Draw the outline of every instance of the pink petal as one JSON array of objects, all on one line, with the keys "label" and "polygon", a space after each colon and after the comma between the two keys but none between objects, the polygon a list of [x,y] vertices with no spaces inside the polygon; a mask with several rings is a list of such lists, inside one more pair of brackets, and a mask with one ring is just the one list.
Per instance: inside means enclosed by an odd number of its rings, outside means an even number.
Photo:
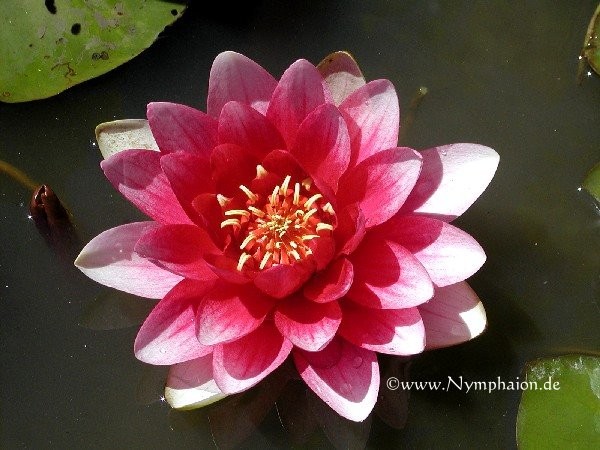
[{"label": "pink petal", "polygon": [[334,337],[341,321],[342,317],[341,309],[336,301],[320,304],[306,300],[299,296],[292,296],[278,303],[274,318],[275,324],[281,333],[297,347],[310,351],[319,351],[329,343]]},{"label": "pink petal", "polygon": [[266,115],[279,131],[286,143],[288,149],[292,147],[295,141],[299,126],[312,111],[327,101],[321,76],[314,66],[306,60],[298,60],[285,71],[273,93]]},{"label": "pink petal", "polygon": [[192,207],[195,212],[193,216],[197,222],[198,225],[206,231],[213,241],[219,248],[223,248],[223,240],[225,235],[224,230],[219,226],[223,219],[223,211],[218,201],[217,195],[215,194],[204,193],[197,196],[192,202]]},{"label": "pink petal", "polygon": [[413,212],[429,215],[445,221],[449,221],[461,215],[481,194],[489,184],[496,170],[499,160],[499,156],[493,149],[475,144],[452,144],[433,148],[421,152],[423,159],[423,168],[413,191],[402,208],[403,213]]},{"label": "pink petal", "polygon": [[331,92],[334,102],[336,106],[340,105],[350,94],[365,84],[365,80],[356,62],[349,53],[343,51],[339,51],[329,55],[320,62],[317,68]]},{"label": "pink petal", "polygon": [[142,325],[137,335],[134,346],[135,355],[140,360],[147,363],[157,365],[170,365],[198,358],[212,352],[212,348],[201,345],[197,338],[195,318],[197,308],[201,300],[208,291],[212,289],[214,282],[201,282],[184,279],[171,290],[156,306]]},{"label": "pink petal", "polygon": [[315,261],[308,259],[291,265],[281,264],[275,265],[267,269],[260,271],[254,279],[254,283],[256,287],[268,295],[279,299],[287,296],[299,289],[310,277],[315,270]]},{"label": "pink petal", "polygon": [[343,319],[339,329],[339,334],[347,340],[360,347],[381,353],[397,355],[410,355],[422,352],[425,346],[425,329],[417,308],[409,308],[393,310],[388,310],[365,308],[355,305],[350,302],[345,302],[343,308]]},{"label": "pink petal", "polygon": [[340,257],[323,271],[316,274],[304,287],[303,293],[306,298],[318,303],[327,303],[338,299],[344,296],[350,288],[353,280],[353,268],[351,263],[345,257]]},{"label": "pink petal", "polygon": [[282,180],[289,174],[293,180],[300,180],[306,178],[306,174],[300,166],[296,159],[287,151],[281,150],[273,150],[262,160],[262,166],[270,173],[277,174]]},{"label": "pink petal", "polygon": [[327,236],[322,236],[317,239],[314,239],[308,242],[308,245],[313,254],[313,258],[316,264],[316,270],[318,271],[322,270],[329,265],[336,253],[336,243],[333,237]]},{"label": "pink petal", "polygon": [[358,204],[352,204],[339,211],[337,217],[338,222],[337,227],[334,231],[334,237],[340,254],[349,255],[355,250],[362,241],[366,233],[366,220]]},{"label": "pink petal", "polygon": [[274,304],[274,300],[249,286],[243,286],[227,283],[220,281],[213,290],[206,295],[200,306],[198,313],[198,339],[202,345],[214,345],[233,341],[250,333],[261,325]]},{"label": "pink petal", "polygon": [[366,219],[366,227],[369,228],[384,222],[398,212],[413,188],[418,178],[421,167],[421,158],[418,153],[411,149],[405,148],[395,148],[382,151],[371,156],[354,168],[348,171],[340,183],[340,188],[338,198],[341,205],[358,203]]},{"label": "pink petal", "polygon": [[397,95],[392,83],[387,80],[375,80],[356,90],[339,106],[348,126],[352,147],[352,166],[357,164],[380,151],[386,149],[396,147],[398,142],[399,122],[400,113]]},{"label": "pink petal", "polygon": [[347,297],[358,303],[371,308],[396,309],[412,307],[420,304],[431,298],[433,294],[433,285],[425,269],[413,255],[399,244],[381,239],[377,236],[368,235],[363,241],[359,247],[349,258],[353,265],[354,271],[354,280]]},{"label": "pink petal", "polygon": [[85,246],[75,261],[75,265],[86,275],[93,280],[104,285],[139,296],[157,299],[164,297],[183,277],[165,270],[136,254],[133,249],[141,235],[148,230],[157,228],[158,224],[151,222],[139,222],[119,226],[108,230],[95,237]]},{"label": "pink petal", "polygon": [[433,349],[455,345],[470,340],[483,332],[488,324],[484,308],[478,297],[466,282],[461,282],[456,284],[436,289],[434,297],[428,302],[418,306],[425,326],[426,338],[426,349]]},{"label": "pink petal", "polygon": [[426,269],[434,284],[441,287],[462,281],[474,274],[483,264],[486,258],[483,249],[472,237],[463,231],[449,224],[436,219],[422,216],[399,216],[391,219],[375,231],[377,234],[389,240],[393,240],[407,249],[415,256]]},{"label": "pink petal", "polygon": [[214,61],[210,73],[207,106],[207,111],[209,115],[216,118],[220,116],[221,110],[225,104],[231,101],[239,101],[252,107],[262,114],[266,113],[267,107],[277,82],[268,72],[255,62],[243,55],[231,51],[227,51],[218,55]]},{"label": "pink petal", "polygon": [[216,254],[208,254],[204,256],[205,260],[214,273],[218,275],[223,280],[230,283],[239,284],[248,284],[251,280],[247,271],[239,271],[237,268],[238,261],[228,256]]},{"label": "pink petal", "polygon": [[173,103],[160,102],[148,104],[147,115],[151,130],[162,153],[169,153],[181,151],[191,152],[201,157],[208,158],[213,148],[217,143],[217,122],[205,113],[187,106]]},{"label": "pink petal", "polygon": [[135,252],[145,258],[156,262],[161,267],[185,277],[200,280],[209,280],[214,278],[214,274],[204,260],[204,255],[220,253],[205,231],[194,225],[166,225],[147,230],[142,234],[135,247]]},{"label": "pink petal", "polygon": [[243,391],[255,385],[283,363],[292,349],[293,345],[281,335],[272,323],[267,322],[251,333],[233,342],[220,345],[215,348],[213,363],[215,381],[222,391],[229,394]]},{"label": "pink petal", "polygon": [[345,122],[336,107],[331,104],[324,104],[308,115],[299,128],[295,144],[290,151],[302,167],[311,177],[324,194],[337,191],[339,179],[347,168],[350,158],[350,145],[348,132]]},{"label": "pink petal", "polygon": [[160,223],[192,223],[180,205],[160,165],[161,153],[150,150],[125,150],[101,162],[101,167],[112,185],[126,198],[145,214]]},{"label": "pink petal", "polygon": [[197,211],[193,208],[192,203],[197,196],[202,193],[215,193],[214,184],[212,181],[210,165],[206,159],[195,154],[186,152],[169,153],[161,157],[160,162],[161,167],[168,180],[171,187],[182,207],[190,218],[197,222],[200,220],[197,215]]},{"label": "pink petal", "polygon": [[377,399],[380,379],[377,358],[374,352],[356,346],[347,342],[342,339],[336,338],[323,350],[319,352],[307,352],[300,349],[294,349],[293,353],[295,364],[302,378],[313,391],[341,416],[354,421],[363,421],[371,412]]},{"label": "pink petal", "polygon": [[272,150],[285,148],[285,143],[274,126],[261,114],[249,106],[245,104],[237,102],[229,102],[223,108],[219,120],[219,126],[218,131],[220,144],[234,144],[240,147],[247,153],[261,160]]},{"label": "pink petal", "polygon": [[243,185],[248,186],[256,175],[256,168],[257,162],[255,158],[238,146],[234,144],[222,144],[214,148],[210,163],[211,165],[212,175],[216,185],[217,192],[223,195],[230,197],[240,193],[239,185]]},{"label": "pink petal", "polygon": [[222,399],[226,396],[217,386],[213,379],[212,354],[211,354],[192,360],[174,365],[170,368],[165,389],[165,398],[171,407],[181,410],[188,410],[202,407]]}]

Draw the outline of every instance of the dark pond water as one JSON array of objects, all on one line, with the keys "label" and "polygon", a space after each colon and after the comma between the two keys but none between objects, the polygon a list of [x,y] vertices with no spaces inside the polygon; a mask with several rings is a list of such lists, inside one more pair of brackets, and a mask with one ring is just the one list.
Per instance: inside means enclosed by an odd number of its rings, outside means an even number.
[{"label": "dark pond water", "polygon": [[[94,126],[116,118],[143,117],[148,101],[163,100],[185,103],[204,109],[209,68],[215,56],[223,50],[236,50],[256,60],[277,77],[295,59],[303,57],[316,63],[333,50],[347,49],[357,58],[367,79],[388,78],[395,84],[405,111],[420,85],[430,90],[401,143],[420,149],[444,143],[475,142],[494,147],[502,157],[498,173],[486,192],[457,223],[477,238],[489,255],[484,268],[470,280],[486,306],[489,323],[486,333],[466,345],[416,356],[411,366],[412,379],[437,380],[451,375],[471,380],[513,379],[520,376],[525,362],[544,355],[600,351],[600,214],[589,197],[578,188],[587,170],[600,160],[600,78],[591,75],[580,87],[576,83],[577,56],[596,1],[563,2],[411,1],[302,1],[253,1],[239,10],[224,2],[219,13],[204,11],[197,1],[183,18],[148,50],[124,66],[48,100],[16,105],[0,104],[0,158],[26,171],[33,180],[49,184],[73,213],[82,244],[109,227],[140,219],[139,214],[111,188],[98,167],[101,157],[94,143]],[[102,312],[110,291],[84,277],[71,263],[48,249],[28,216],[29,190],[0,174],[0,394],[0,446],[4,448],[202,448],[215,446],[206,411],[174,414],[160,398],[161,376],[136,361],[131,350],[137,326],[122,327],[138,312],[140,302],[127,305],[129,314]],[[331,439],[319,428],[282,429],[276,408],[268,411],[260,424],[247,428],[246,447],[332,447],[350,436],[351,446],[398,448],[512,448],[515,444],[515,422],[520,392],[411,392],[405,429],[393,429],[375,416],[368,427],[346,428],[324,413]],[[248,412],[248,399],[218,411],[220,434],[215,438],[222,447],[235,442]],[[310,416],[315,411],[300,401],[293,404],[299,416]]]}]

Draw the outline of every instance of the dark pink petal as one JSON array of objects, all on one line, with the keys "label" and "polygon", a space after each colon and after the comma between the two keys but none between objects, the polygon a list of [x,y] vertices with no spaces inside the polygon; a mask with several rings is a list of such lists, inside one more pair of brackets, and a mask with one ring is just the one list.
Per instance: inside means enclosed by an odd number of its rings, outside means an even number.
[{"label": "dark pink petal", "polygon": [[231,284],[222,281],[216,284],[214,289],[205,296],[199,308],[197,321],[198,325],[198,339],[202,345],[214,345],[233,341],[248,334],[260,326],[274,305],[274,300],[266,296],[250,286]]},{"label": "dark pink petal", "polygon": [[299,128],[295,144],[290,151],[304,170],[309,174],[319,188],[324,194],[337,191],[339,180],[347,168],[350,160],[350,145],[347,127],[341,115],[335,106],[331,104],[324,104],[308,115]]},{"label": "dark pink petal", "polygon": [[441,287],[462,281],[474,274],[483,264],[486,258],[483,249],[472,237],[463,231],[449,224],[436,219],[422,216],[398,216],[390,220],[374,231],[380,236],[398,243],[410,251],[421,263],[427,271],[434,284]]},{"label": "dark pink petal", "polygon": [[227,51],[218,55],[214,61],[210,73],[207,106],[207,111],[210,116],[218,118],[224,105],[231,101],[237,101],[247,104],[265,115],[269,101],[276,86],[277,82],[268,72],[255,62],[243,55],[231,51]]},{"label": "dark pink petal", "polygon": [[321,76],[315,67],[306,60],[298,60],[285,71],[273,93],[266,115],[279,131],[286,143],[288,149],[292,147],[295,141],[299,126],[312,111],[327,101]]},{"label": "dark pink petal", "polygon": [[264,116],[254,109],[245,104],[237,102],[229,102],[223,108],[219,120],[218,134],[220,144],[234,144],[240,147],[247,153],[261,160],[272,150],[285,148],[285,143],[277,130]]},{"label": "dark pink petal", "polygon": [[185,277],[200,280],[208,280],[213,279],[214,274],[204,260],[204,254],[216,254],[220,253],[206,232],[195,225],[167,225],[146,230],[135,245],[135,252],[141,256],[152,261],[168,270]]},{"label": "dark pink petal", "polygon": [[327,303],[338,299],[344,296],[350,288],[353,280],[353,268],[351,263],[345,257],[340,257],[323,271],[316,274],[304,287],[303,293],[306,298],[318,303]]},{"label": "dark pink petal", "polygon": [[362,241],[366,233],[366,220],[358,204],[351,204],[339,211],[337,217],[338,222],[337,227],[334,231],[334,235],[338,249],[340,254],[349,255],[355,250]]},{"label": "dark pink petal", "polygon": [[139,222],[119,226],[105,231],[90,241],[83,249],[75,261],[75,265],[86,275],[96,282],[139,296],[156,299],[164,297],[177,283],[181,281],[182,277],[159,267],[135,253],[134,248],[139,239],[146,231],[157,228],[159,225],[153,222]]},{"label": "dark pink petal", "polygon": [[279,299],[287,296],[299,289],[310,277],[315,270],[316,265],[313,259],[307,259],[292,265],[278,264],[259,272],[253,280],[256,287],[268,295]]},{"label": "dark pink petal", "polygon": [[211,254],[204,257],[206,262],[216,275],[218,275],[225,282],[237,284],[248,284],[251,280],[248,271],[239,271],[237,268],[238,261],[233,259],[229,256],[216,254]]},{"label": "dark pink petal", "polygon": [[223,220],[223,211],[218,201],[217,195],[205,193],[197,196],[192,202],[192,207],[194,210],[197,224],[204,229],[219,248],[223,247],[224,230],[220,226],[220,224]]},{"label": "dark pink petal", "polygon": [[350,420],[357,421],[363,421],[371,412],[377,399],[380,379],[379,368],[375,352],[358,347],[339,338],[335,338],[326,348],[319,352],[309,352],[299,349],[294,349],[293,353],[295,364],[302,378],[315,393],[340,415]]},{"label": "dark pink petal", "polygon": [[394,148],[381,151],[371,156],[349,171],[340,182],[340,187],[338,198],[341,205],[358,203],[366,219],[366,227],[369,228],[384,222],[398,212],[413,188],[419,176],[421,168],[421,156],[413,150],[408,148]]},{"label": "dark pink petal", "polygon": [[169,153],[181,151],[192,152],[200,157],[209,158],[211,151],[217,143],[217,122],[205,113],[187,106],[173,103],[160,102],[149,104],[147,108],[147,116],[152,133],[162,153]]},{"label": "dark pink petal", "polygon": [[428,302],[418,306],[425,327],[426,339],[426,349],[433,349],[455,345],[469,340],[481,334],[486,329],[487,321],[484,308],[477,295],[465,281],[456,284],[436,289],[434,297]]},{"label": "dark pink petal", "polygon": [[364,160],[382,150],[396,147],[398,142],[399,122],[400,115],[397,95],[391,82],[387,80],[375,80],[356,90],[340,105],[340,109],[347,123],[352,145],[352,155],[351,166],[355,166]]},{"label": "dark pink petal", "polygon": [[499,156],[493,149],[475,144],[451,144],[422,151],[423,161],[422,171],[413,191],[402,208],[403,213],[414,212],[429,215],[445,221],[450,221],[463,213],[483,192],[493,177],[499,162]]},{"label": "dark pink petal", "polygon": [[335,106],[339,105],[353,92],[365,84],[365,80],[356,62],[348,52],[338,51],[329,55],[320,62],[317,68],[330,90]]},{"label": "dark pink petal", "polygon": [[230,394],[243,391],[255,385],[283,363],[292,349],[292,343],[283,337],[271,322],[265,322],[257,329],[251,333],[233,342],[220,345],[215,348],[213,360],[213,371],[216,383],[223,392]]},{"label": "dark pink petal", "polygon": [[180,205],[165,175],[162,171],[160,164],[161,153],[150,150],[124,150],[101,162],[101,167],[111,183],[119,192],[139,209],[157,222],[165,224],[174,223],[192,223],[190,219]]},{"label": "dark pink petal", "polygon": [[343,308],[343,319],[338,332],[343,337],[357,346],[381,353],[397,355],[410,355],[422,352],[425,347],[425,329],[417,308],[410,308],[391,310],[364,308],[345,301]]},{"label": "dark pink petal", "polygon": [[256,175],[256,168],[257,162],[255,158],[240,147],[233,144],[224,144],[216,146],[211,157],[211,163],[212,175],[216,185],[217,192],[228,197],[232,197],[240,192],[239,186],[244,185],[248,186]]},{"label": "dark pink petal", "polygon": [[161,167],[168,180],[171,187],[182,207],[189,217],[197,223],[200,222],[196,212],[192,205],[193,200],[200,194],[205,193],[215,193],[214,183],[212,182],[210,165],[206,158],[201,157],[195,154],[186,152],[169,153],[161,157],[160,162]]},{"label": "dark pink petal", "polygon": [[220,400],[227,395],[222,393],[213,379],[212,354],[209,354],[202,357],[171,366],[166,382],[165,391],[165,398],[171,407],[181,410],[187,410],[199,408]]},{"label": "dark pink petal", "polygon": [[336,253],[336,244],[334,238],[327,236],[322,236],[317,239],[314,239],[308,242],[308,246],[313,253],[313,258],[316,263],[316,270],[318,271],[324,269],[332,260]]},{"label": "dark pink petal", "polygon": [[282,180],[289,174],[293,180],[302,180],[306,178],[306,174],[300,166],[296,159],[287,151],[281,150],[273,150],[262,160],[262,166],[270,173],[277,174]]},{"label": "dark pink petal", "polygon": [[309,301],[299,296],[291,296],[278,303],[274,317],[275,324],[281,333],[296,346],[308,351],[318,351],[325,347],[334,337],[342,319],[342,313],[337,301],[320,304]]},{"label": "dark pink petal", "polygon": [[184,279],[171,290],[156,306],[142,325],[137,335],[134,346],[135,355],[140,360],[147,363],[157,365],[170,365],[198,358],[212,352],[212,348],[204,346],[198,342],[195,322],[198,305],[206,293],[213,288],[214,282],[197,281]]},{"label": "dark pink petal", "polygon": [[357,249],[349,258],[352,263],[354,271],[354,280],[347,297],[358,303],[371,308],[392,309],[398,309],[412,307],[420,304],[431,298],[433,294],[433,285],[425,269],[411,253],[399,244],[381,239],[377,236],[368,235]]}]

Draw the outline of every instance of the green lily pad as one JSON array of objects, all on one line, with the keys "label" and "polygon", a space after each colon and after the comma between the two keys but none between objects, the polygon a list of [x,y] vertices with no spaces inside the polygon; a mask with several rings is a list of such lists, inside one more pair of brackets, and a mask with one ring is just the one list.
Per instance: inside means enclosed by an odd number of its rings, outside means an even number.
[{"label": "green lily pad", "polygon": [[3,0],[0,11],[0,102],[20,102],[50,97],[74,85],[107,72],[133,58],[149,46],[166,26],[172,23],[183,13],[185,6],[181,1],[140,0]]},{"label": "green lily pad", "polygon": [[585,189],[598,201],[600,202],[600,162],[594,166],[586,176],[582,186]]},{"label": "green lily pad", "polygon": [[537,383],[537,390],[531,385],[523,391],[517,419],[517,440],[520,450],[558,448],[583,449],[600,448],[600,357],[576,355],[569,355],[560,357],[540,359],[529,363],[526,368],[526,383]]},{"label": "green lily pad", "polygon": [[600,3],[592,17],[587,30],[582,50],[580,55],[579,76],[580,82],[583,77],[583,73],[585,70],[585,63],[587,62],[593,69],[596,73],[600,74]]}]

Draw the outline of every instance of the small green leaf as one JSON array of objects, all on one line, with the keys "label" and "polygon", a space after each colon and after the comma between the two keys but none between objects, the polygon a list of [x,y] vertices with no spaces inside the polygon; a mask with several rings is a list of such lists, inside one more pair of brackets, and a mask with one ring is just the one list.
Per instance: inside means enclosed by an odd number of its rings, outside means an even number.
[{"label": "small green leaf", "polygon": [[583,183],[583,188],[587,190],[596,200],[600,202],[600,162],[594,166],[586,176]]},{"label": "small green leaf", "polygon": [[581,62],[579,66],[579,79],[583,79],[583,73],[585,69],[585,61],[593,68],[596,73],[600,74],[600,4],[599,4],[592,17],[588,27],[580,57]]},{"label": "small green leaf", "polygon": [[107,72],[133,58],[149,46],[166,26],[172,23],[181,15],[185,8],[181,1],[142,0],[2,0],[0,14],[0,102],[20,102],[50,97],[74,85]]},{"label": "small green leaf", "polygon": [[[526,368],[526,378],[529,388],[523,391],[517,419],[517,440],[520,450],[558,448],[581,449],[600,448],[600,357],[576,355],[568,355],[559,357],[540,359],[529,363]],[[533,389],[533,382],[537,383],[537,389]]]}]

